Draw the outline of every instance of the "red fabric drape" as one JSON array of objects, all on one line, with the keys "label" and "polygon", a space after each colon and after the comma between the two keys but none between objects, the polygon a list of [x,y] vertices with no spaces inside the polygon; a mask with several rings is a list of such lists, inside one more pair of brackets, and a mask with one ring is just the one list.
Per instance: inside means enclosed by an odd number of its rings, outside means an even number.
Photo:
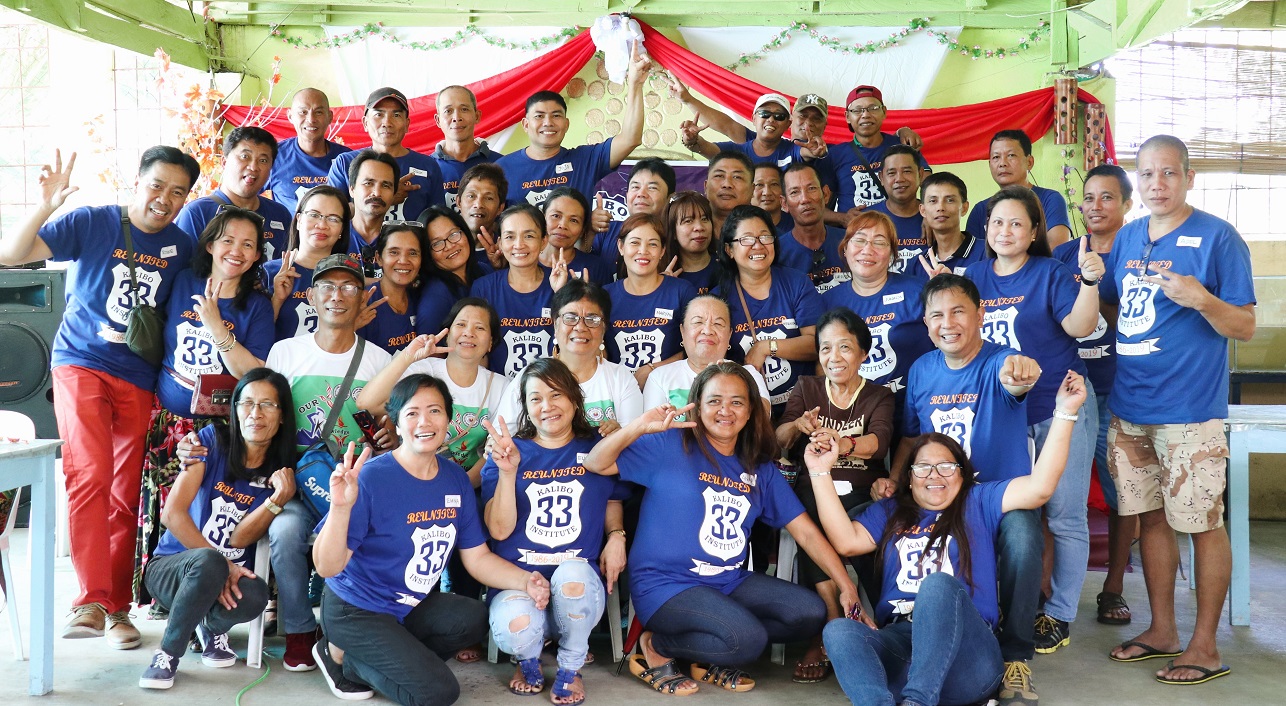
[{"label": "red fabric drape", "polygon": [[[595,50],[589,31],[585,30],[561,46],[524,64],[486,79],[467,85],[477,97],[481,120],[476,128],[476,134],[481,136],[494,134],[520,121],[524,114],[526,98],[538,90],[560,91],[589,61]],[[423,153],[431,153],[444,134],[434,122],[436,94],[409,98],[411,119],[410,128],[403,144],[407,147]],[[295,133],[284,110],[264,112],[258,107],[228,105],[224,117],[233,125],[258,124],[279,139],[294,137]],[[363,105],[334,107],[334,123],[342,125],[337,133],[346,145],[355,149],[369,146],[371,142],[362,125]]]},{"label": "red fabric drape", "polygon": [[[924,156],[930,163],[943,164],[988,159],[990,137],[1001,129],[1021,129],[1036,141],[1052,127],[1054,116],[1054,89],[1050,87],[986,102],[948,108],[890,111],[885,124],[891,129],[908,125],[924,139]],[[781,92],[742,77],[697,55],[673,42],[645,23],[639,22],[645,37],[644,43],[650,56],[684,82],[728,110],[749,119],[756,99],[767,92]],[[830,106],[825,138],[831,144],[845,142],[853,139],[844,118],[845,106]],[[1115,152],[1109,124],[1105,148],[1109,159],[1115,162]],[[1100,102],[1085,90],[1079,90],[1079,99],[1086,102]],[[795,96],[782,92],[793,101]]]}]

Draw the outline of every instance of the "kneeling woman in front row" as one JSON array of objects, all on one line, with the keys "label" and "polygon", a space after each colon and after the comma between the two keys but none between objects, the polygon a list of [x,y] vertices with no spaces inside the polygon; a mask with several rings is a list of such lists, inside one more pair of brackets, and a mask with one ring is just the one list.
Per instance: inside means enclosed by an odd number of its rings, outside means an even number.
[{"label": "kneeling woman in front row", "polygon": [[890,497],[873,504],[854,521],[850,520],[828,474],[838,458],[839,439],[831,429],[816,431],[804,455],[823,527],[839,551],[847,556],[880,551],[884,579],[874,619],[834,620],[824,628],[824,643],[839,682],[852,703],[867,706],[890,706],[896,702],[904,706],[972,704],[989,698],[1002,681],[1004,664],[994,631],[998,618],[995,539],[1003,513],[1020,509],[1036,509],[1047,503],[1062,476],[1077,414],[1087,396],[1083,377],[1069,370],[1058,389],[1054,416],[1045,445],[1030,474],[999,482],[978,483],[966,454],[954,439],[934,432],[915,439],[908,465],[900,476],[908,480]]},{"label": "kneeling woman in front row", "polygon": [[368,697],[372,688],[403,705],[447,705],[459,697],[459,685],[444,660],[484,637],[488,620],[485,606],[474,598],[433,591],[452,552],[459,548],[467,571],[488,586],[525,591],[540,608],[548,602],[549,582],[537,572],[527,572],[489,552],[466,472],[455,463],[436,454],[446,440],[453,400],[444,381],[419,373],[399,381],[392,391],[385,410],[396,422],[401,445],[393,452],[368,461],[369,448],[354,460],[352,444],[330,479],[332,507],[321,523],[312,554],[319,574],[327,578],[320,619],[325,637],[314,646],[314,653],[335,696],[349,700]]},{"label": "kneeling woman in front row", "polygon": [[545,637],[559,637],[558,668],[551,694],[554,705],[580,704],[586,697],[579,671],[586,661],[589,634],[603,613],[606,592],[610,595],[626,559],[621,502],[615,478],[586,473],[582,460],[600,437],[585,416],[581,385],[565,364],[552,358],[540,358],[525,368],[516,382],[523,408],[516,421],[517,433],[510,437],[506,420],[484,421],[494,443],[489,462],[481,469],[485,519],[495,553],[522,567],[538,571],[552,583],[548,610],[540,609],[523,591],[491,591],[490,624],[498,646],[518,659],[518,669],[508,688],[520,696],[538,693],[544,688],[540,657]]},{"label": "kneeling woman in front row", "polygon": [[233,390],[230,424],[206,426],[197,434],[201,444],[208,449],[207,456],[187,466],[176,478],[161,518],[167,529],[145,569],[143,579],[150,594],[171,611],[161,643],[139,682],[143,688],[167,689],[172,686],[179,660],[194,629],[203,647],[202,662],[207,667],[233,667],[237,655],[229,648],[227,632],[235,625],[252,620],[263,612],[268,596],[267,584],[250,571],[256,542],[294,492],[295,425],[289,384],[281,374],[262,367],[248,370]]},{"label": "kneeling woman in front row", "polygon": [[[840,589],[840,602],[846,610],[857,602],[857,590],[832,547],[809,517],[788,484],[771,463],[778,452],[769,417],[753,379],[741,365],[722,360],[707,367],[694,380],[688,406],[659,405],[597,444],[583,465],[591,472],[622,477],[645,488],[637,533],[631,551],[631,597],[645,629],[640,641],[644,654],[631,657],[630,671],[660,692],[687,695],[699,687],[676,670],[674,658],[693,660],[692,678],[733,691],[748,691],[756,683],[737,667],[757,659],[769,642],[805,641],[823,627],[826,611],[823,600],[811,589],[743,569],[750,526],[759,518],[772,527],[785,528]],[[686,413],[691,421],[675,422],[677,416]]]}]

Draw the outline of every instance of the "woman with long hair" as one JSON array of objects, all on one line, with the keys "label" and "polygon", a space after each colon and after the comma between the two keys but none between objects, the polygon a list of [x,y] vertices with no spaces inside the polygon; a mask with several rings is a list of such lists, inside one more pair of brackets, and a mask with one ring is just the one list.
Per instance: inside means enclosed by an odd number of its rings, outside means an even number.
[{"label": "woman with long hair", "polygon": [[271,292],[275,319],[275,341],[315,332],[317,323],[316,311],[306,296],[311,284],[313,270],[321,259],[327,256],[346,252],[348,243],[344,236],[352,215],[349,195],[332,186],[322,185],[308,190],[299,200],[289,230],[288,245],[281,258],[264,263],[265,281]]},{"label": "woman with long hair", "polygon": [[699,293],[708,292],[715,286],[719,269],[716,256],[718,244],[713,228],[712,211],[710,203],[706,196],[696,191],[682,191],[675,194],[665,208],[664,219],[666,232],[665,242],[670,243],[678,258],[674,269],[668,261],[662,265],[665,271],[679,271],[678,276],[694,285]]},{"label": "woman with long hair", "polygon": [[[695,680],[737,692],[749,691],[756,684],[740,667],[758,658],[767,643],[806,639],[820,631],[826,614],[823,602],[811,589],[743,569],[751,525],[757,520],[787,531],[840,587],[841,603],[846,610],[857,603],[857,590],[837,556],[772,463],[778,451],[768,414],[752,379],[741,365],[724,360],[704,368],[694,382],[687,406],[659,405],[597,444],[584,462],[588,472],[617,475],[644,488],[639,524],[630,554],[632,600],[645,630],[639,641],[643,654],[629,658],[630,671],[659,692],[686,695],[699,689]],[[676,669],[675,658],[692,660],[691,681]],[[680,414],[689,414],[690,421],[675,421]]]},{"label": "woman with long hair", "polygon": [[469,296],[473,282],[494,271],[484,254],[475,251],[475,239],[462,215],[451,207],[435,204],[420,215],[427,233],[429,256],[422,261],[419,304],[416,313],[417,330],[424,332],[436,332],[446,325],[447,313],[458,299]]},{"label": "woman with long hair", "polygon": [[429,248],[427,231],[418,221],[394,221],[383,224],[372,246],[376,265],[383,275],[371,288],[374,292],[368,292],[368,301],[383,302],[373,308],[373,319],[357,331],[358,335],[379,346],[391,354],[398,352],[415,338],[420,297],[421,267]]}]

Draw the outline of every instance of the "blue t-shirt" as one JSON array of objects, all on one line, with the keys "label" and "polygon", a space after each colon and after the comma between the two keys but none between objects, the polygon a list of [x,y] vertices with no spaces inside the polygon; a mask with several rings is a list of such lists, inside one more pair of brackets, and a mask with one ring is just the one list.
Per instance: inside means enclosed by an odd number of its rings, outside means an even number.
[{"label": "blue t-shirt", "polygon": [[[190,417],[191,402],[194,385],[199,375],[230,374],[215,346],[215,336],[200,324],[192,295],[205,294],[206,280],[196,276],[191,269],[181,271],[174,284],[166,311],[166,324],[164,332],[165,354],[156,389],[161,406],[180,417]],[[272,303],[265,294],[252,291],[242,309],[236,308],[234,299],[219,299],[219,311],[226,327],[248,351],[260,360],[265,360],[275,340]]]},{"label": "blue t-shirt", "polygon": [[581,146],[570,149],[563,147],[556,156],[542,160],[533,159],[527,155],[526,149],[521,149],[497,159],[496,164],[504,169],[509,186],[505,201],[510,206],[525,202],[538,207],[546,199],[549,192],[560,187],[571,187],[588,196],[594,194],[597,183],[614,169],[611,163],[611,148],[613,137],[601,143]]},{"label": "blue t-shirt", "polygon": [[[883,201],[886,196],[875,176],[881,171],[885,153],[888,148],[901,143],[900,139],[895,134],[881,133],[882,143],[874,147],[862,147],[853,140],[838,144],[828,144],[828,156],[816,162],[818,169],[828,171],[838,184],[838,202],[836,210],[841,213],[847,212],[857,205],[870,206]],[[930,168],[922,156],[920,162],[922,168]],[[867,172],[868,163],[875,175]],[[859,146],[861,151],[861,156],[856,152]],[[866,161],[864,165],[862,155]]]},{"label": "blue t-shirt", "polygon": [[[398,221],[412,221],[428,207],[434,205],[446,205],[443,189],[443,181],[438,161],[432,157],[410,149],[405,155],[395,158],[399,168],[399,178],[411,173],[410,183],[421,188],[410,192],[403,203],[392,206],[385,215],[385,220]],[[338,155],[332,163],[327,177],[328,183],[346,193],[350,192],[348,173],[349,167],[360,151],[351,151]]]},{"label": "blue t-shirt", "polygon": [[[490,545],[494,553],[524,569],[537,571],[549,579],[559,564],[567,560],[584,559],[598,572],[598,558],[604,542],[605,513],[608,501],[614,498],[620,484],[616,478],[585,472],[584,459],[598,438],[576,438],[559,449],[548,449],[529,439],[513,439],[520,455],[519,469],[515,480],[516,524],[512,533],[504,540],[491,539]],[[489,456],[481,471],[482,507],[493,499],[499,479],[499,468]]]},{"label": "blue t-shirt", "polygon": [[822,296],[823,311],[845,306],[864,319],[871,332],[872,340],[870,351],[860,369],[860,374],[866,379],[889,388],[902,401],[907,382],[905,376],[913,363],[934,348],[923,319],[923,305],[920,297],[925,281],[890,272],[883,288],[875,295],[861,296],[848,284],[833,288]]},{"label": "blue t-shirt", "polygon": [[[353,553],[343,571],[326,580],[327,586],[346,602],[365,610],[392,615],[401,621],[436,585],[453,551],[480,546],[486,541],[469,477],[458,464],[438,455],[438,472],[432,480],[419,480],[404,469],[391,452],[368,460],[358,477],[358,497],[351,511],[346,546]],[[317,525],[320,532],[328,516]]]},{"label": "blue t-shirt", "polygon": [[616,271],[614,261],[610,264],[604,259],[593,254],[584,252],[574,248],[574,254],[568,268],[576,271],[578,275],[584,270],[589,270],[589,280],[604,287],[615,280]]},{"label": "blue t-shirt", "polygon": [[477,149],[462,162],[448,155],[439,142],[431,156],[437,163],[441,174],[443,191],[446,205],[455,208],[460,179],[467,170],[478,164],[496,162],[502,155],[490,149],[485,140],[481,140]]},{"label": "blue t-shirt", "polygon": [[[289,239],[288,231],[294,212],[277,202],[261,197],[255,212],[264,218],[264,254],[265,262],[278,259],[280,252],[286,248]],[[200,198],[186,204],[173,223],[192,237],[194,243],[198,240],[209,222],[230,199],[221,190],[217,190],[211,195]]]},{"label": "blue t-shirt", "polygon": [[[624,221],[612,220],[607,231],[595,235],[589,252],[597,256],[610,266],[615,265],[619,256],[619,236]],[[669,264],[662,263],[662,269]]]},{"label": "blue t-shirt", "polygon": [[[921,584],[931,573],[943,572],[955,576],[963,582],[979,615],[994,629],[999,619],[997,588],[995,541],[1003,514],[1003,498],[1010,481],[980,483],[971,489],[964,508],[964,517],[970,551],[969,577],[963,575],[957,538],[951,534],[944,538],[946,553],[944,558],[941,542],[930,549],[929,544],[933,526],[941,517],[942,512],[922,509],[918,523],[887,541],[883,549],[880,601],[874,606],[876,622],[885,626],[896,616],[911,613]],[[886,498],[868,507],[857,519],[878,544],[897,505],[893,499]]]},{"label": "blue t-shirt", "polygon": [[710,291],[717,283],[720,267],[715,259],[711,258],[710,262],[704,269],[692,272],[684,271],[679,274],[680,278],[692,284],[696,289],[698,294],[704,294]]},{"label": "blue t-shirt", "polygon": [[992,260],[972,264],[964,274],[978,286],[985,312],[982,333],[984,339],[1019,352],[1036,360],[1044,372],[1025,397],[1029,425],[1048,420],[1053,414],[1056,394],[1068,369],[1086,376],[1087,370],[1078,353],[1077,341],[1064,330],[1061,322],[1073,309],[1080,287],[1067,267],[1051,257],[1031,257],[1016,273],[1003,276],[995,274]]},{"label": "blue t-shirt", "polygon": [[778,143],[772,154],[765,156],[758,155],[754,148],[754,135],[748,131],[749,138],[745,142],[722,141],[714,144],[721,151],[726,150],[740,152],[748,156],[753,164],[773,164],[783,170],[796,160],[802,160],[801,147],[790,140],[783,137]]},{"label": "blue t-shirt", "polygon": [[[358,335],[379,346],[391,354],[395,354],[411,342],[417,335],[416,326],[420,295],[418,291],[411,289],[407,291],[408,305],[404,313],[395,312],[386,302],[375,309],[375,318],[371,323],[357,330]],[[371,298],[372,303],[384,297],[382,280],[374,285],[376,291]]]},{"label": "blue t-shirt", "polygon": [[458,300],[443,281],[435,278],[422,279],[415,315],[415,323],[420,333],[435,335],[449,325],[445,320],[450,311]]},{"label": "blue t-shirt", "polygon": [[903,436],[908,437],[933,431],[947,435],[959,442],[970,459],[981,481],[1003,480],[1029,474],[1032,462],[1028,447],[1026,402],[1008,392],[1000,382],[999,375],[1006,359],[1017,352],[984,340],[981,351],[962,369],[949,369],[941,351],[935,350],[924,355],[912,365],[907,377],[906,407],[903,418]]},{"label": "blue t-shirt", "polygon": [[490,302],[500,316],[500,329],[493,337],[494,345],[488,358],[489,369],[512,378],[533,361],[551,355],[554,343],[552,315],[550,305],[553,291],[549,283],[549,273],[546,269],[540,286],[531,293],[519,293],[508,283],[508,270],[500,270],[477,280],[472,286],[472,295]]},{"label": "blue t-shirt", "polygon": [[[940,259],[939,264],[946,267],[955,274],[962,276],[969,265],[987,260],[986,245],[983,239],[972,236],[968,232],[964,232],[961,244],[952,254],[945,259]],[[907,263],[904,274],[915,276],[927,283],[929,278],[928,273],[917,258]]]},{"label": "blue t-shirt", "polygon": [[1196,209],[1178,228],[1152,243],[1148,235],[1149,215],[1126,224],[1117,234],[1113,250],[1106,259],[1107,274],[1100,286],[1100,296],[1106,301],[1120,303],[1115,351],[1118,356],[1116,382],[1109,408],[1119,417],[1138,425],[1194,423],[1227,417],[1228,383],[1227,341],[1196,310],[1173,303],[1158,286],[1141,280],[1151,262],[1180,274],[1194,276],[1215,296],[1236,307],[1255,303],[1250,254],[1245,241],[1229,223]]},{"label": "blue t-shirt", "polygon": [[[49,248],[54,261],[73,261],[67,273],[66,308],[53,343],[51,367],[74,365],[104,372],[145,390],[155,389],[157,369],[132,352],[124,343],[129,313],[134,304],[121,224],[121,206],[80,207],[40,227],[38,235]],[[173,224],[154,234],[145,233],[131,224],[131,239],[134,247],[138,290],[142,302],[164,311],[174,282],[181,271],[189,267],[195,241]]]},{"label": "blue t-shirt", "polygon": [[[839,252],[839,246],[845,235],[845,229],[826,225],[824,243],[819,250],[814,250],[803,245],[795,239],[793,230],[785,232],[777,239],[775,265],[795,270],[809,277],[819,293],[823,293],[851,279],[846,263]],[[818,252],[822,260],[817,261]]]},{"label": "blue t-shirt", "polygon": [[889,211],[887,199],[871,206],[870,210],[880,212],[888,216],[894,225],[898,243],[896,256],[889,267],[891,272],[908,274],[917,269],[924,273],[923,267],[918,260],[919,256],[927,252],[928,246],[922,230],[923,218],[918,212],[910,217],[902,217]]},{"label": "blue t-shirt", "polygon": [[663,276],[660,286],[649,295],[638,296],[628,293],[624,281],[615,282],[605,287],[611,301],[611,325],[606,335],[607,359],[621,364],[632,371],[648,363],[658,363],[680,352],[682,315],[689,301],[697,295],[696,289],[690,283],[678,278]]},{"label": "blue t-shirt", "polygon": [[747,554],[747,538],[756,519],[774,528],[782,528],[806,511],[792,490],[774,466],[767,462],[756,468],[754,476],[745,472],[739,460],[708,448],[715,464],[692,442],[685,452],[682,437],[684,429],[643,436],[621,452],[617,464],[622,479],[644,487],[638,527],[629,557],[631,599],[644,626],[665,602],[690,587],[706,586],[730,595],[749,573],[741,567]]},{"label": "blue t-shirt", "polygon": [[278,154],[265,187],[266,191],[271,191],[273,199],[294,213],[300,198],[311,188],[328,184],[327,177],[331,164],[338,155],[351,151],[346,146],[326,141],[327,153],[324,157],[314,157],[304,152],[298,145],[298,137],[281,140],[278,145]]},{"label": "blue t-shirt", "polygon": [[[235,529],[243,519],[271,497],[273,490],[264,480],[251,481],[232,478],[228,473],[228,449],[212,424],[197,432],[200,443],[208,449],[202,481],[188,508],[188,514],[206,541],[227,559],[242,567],[253,566],[256,546],[253,542],[247,547],[231,547],[230,542]],[[153,558],[181,553],[188,549],[171,531],[166,530],[152,554]],[[259,469],[251,469],[251,474],[256,474]]]},{"label": "blue t-shirt", "polygon": [[[1032,190],[1037,196],[1042,208],[1046,223],[1047,231],[1060,225],[1071,228],[1068,213],[1068,207],[1064,196],[1057,191],[1039,186],[1031,186]],[[987,232],[986,213],[988,198],[976,203],[970,212],[966,222],[965,231],[975,234],[984,240]]]},{"label": "blue t-shirt", "polygon": [[[760,301],[746,292],[745,301],[754,322],[756,336],[752,338],[749,324],[736,288],[726,293],[717,288],[714,293],[728,301],[731,312],[732,334],[730,356],[740,364],[755,340],[799,338],[801,328],[815,325],[823,310],[822,299],[807,276],[792,269],[773,267],[769,298]],[[764,359],[764,378],[771,397],[774,418],[779,416],[799,375],[812,373],[815,361],[795,361],[771,356]]]},{"label": "blue t-shirt", "polygon": [[[1094,331],[1088,336],[1078,339],[1078,353],[1088,371],[1088,376],[1097,398],[1101,398],[1111,393],[1116,371],[1116,355],[1113,346],[1116,336],[1115,322],[1108,322],[1100,313]],[[1053,257],[1061,261],[1073,272],[1073,276],[1079,287],[1081,278],[1078,259],[1081,245],[1079,237],[1057,246],[1053,252]]]},{"label": "blue t-shirt", "polygon": [[[275,326],[275,340],[282,340],[301,335],[315,333],[318,321],[316,308],[309,301],[308,294],[311,284],[313,269],[303,266],[296,262],[291,265],[300,276],[294,280],[294,289],[289,297],[282,305],[277,315]],[[279,259],[264,264],[268,292],[272,290],[271,282],[281,270],[284,261]]]}]

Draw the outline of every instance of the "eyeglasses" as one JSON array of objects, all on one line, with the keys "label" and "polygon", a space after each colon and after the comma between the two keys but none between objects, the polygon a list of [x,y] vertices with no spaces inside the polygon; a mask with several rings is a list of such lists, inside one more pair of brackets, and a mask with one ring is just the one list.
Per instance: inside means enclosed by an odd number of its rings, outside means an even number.
[{"label": "eyeglasses", "polygon": [[236,216],[248,219],[256,223],[258,228],[262,231],[265,221],[263,216],[252,210],[229,204],[221,204],[217,210],[216,214],[227,212]]},{"label": "eyeglasses", "polygon": [[567,327],[572,328],[576,326],[583,321],[588,328],[597,328],[603,325],[604,320],[603,316],[596,314],[588,314],[583,316],[570,312],[560,314],[559,320]]},{"label": "eyeglasses", "polygon": [[341,285],[330,282],[321,282],[312,286],[324,297],[331,297],[337,290],[345,297],[354,296],[362,290],[362,287],[356,284],[348,283]]},{"label": "eyeglasses", "polygon": [[749,248],[754,246],[756,242],[765,245],[770,245],[774,243],[776,237],[772,235],[761,235],[759,236],[746,236],[735,238],[735,241],[745,247]]},{"label": "eyeglasses", "polygon": [[318,211],[309,209],[301,213],[308,219],[314,221],[324,220],[329,225],[342,225],[344,221],[342,217],[337,215],[325,215]]},{"label": "eyeglasses", "polygon": [[381,228],[381,232],[385,234],[396,231],[407,229],[423,233],[427,233],[423,224],[417,221],[391,220],[383,221]]},{"label": "eyeglasses", "polygon": [[954,476],[961,468],[960,464],[953,462],[941,462],[936,464],[922,463],[912,464],[910,468],[914,476],[918,478],[928,478],[932,471],[936,470],[941,477],[946,478]]},{"label": "eyeglasses", "polygon": [[243,415],[249,415],[253,409],[257,409],[262,414],[268,414],[278,412],[281,408],[279,404],[269,401],[254,402],[249,400],[242,400],[235,405]]},{"label": "eyeglasses", "polygon": [[876,114],[884,110],[884,106],[880,105],[873,106],[849,108],[845,111],[850,115],[859,116],[866,114]]},{"label": "eyeglasses", "polygon": [[445,249],[449,243],[459,243],[464,236],[463,231],[457,229],[449,233],[443,238],[435,239],[430,241],[431,250],[435,252],[439,252]]},{"label": "eyeglasses", "polygon": [[777,121],[785,121],[789,119],[789,113],[785,112],[776,112],[764,109],[762,109],[755,112],[755,115],[760,118],[765,120],[770,119]]},{"label": "eyeglasses", "polygon": [[855,246],[859,251],[868,245],[877,251],[886,251],[892,248],[889,241],[882,238],[871,239],[855,238],[850,241],[850,245]]}]

